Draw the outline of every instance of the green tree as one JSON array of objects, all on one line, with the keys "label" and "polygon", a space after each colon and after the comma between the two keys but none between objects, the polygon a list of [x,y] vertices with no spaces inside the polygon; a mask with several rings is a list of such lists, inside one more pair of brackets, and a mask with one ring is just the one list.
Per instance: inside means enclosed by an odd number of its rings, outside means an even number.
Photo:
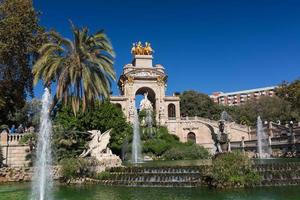
[{"label": "green tree", "polygon": [[217,105],[212,101],[208,95],[191,90],[187,91],[184,91],[180,96],[180,103],[181,115],[186,116],[195,116],[204,117],[212,119],[219,119],[220,112],[218,109]]},{"label": "green tree", "polygon": [[39,24],[38,14],[34,9],[31,0],[1,0],[0,3],[0,90],[2,106],[0,106],[0,122],[8,124],[9,122],[8,116],[13,115],[17,109],[21,109],[25,103],[26,97],[29,93],[32,97],[33,95],[32,81],[33,77],[31,71],[32,63],[34,62],[38,49],[44,41],[43,33],[43,29]]},{"label": "green tree", "polygon": [[97,102],[95,104],[94,109],[87,109],[85,112],[79,111],[75,117],[70,106],[64,106],[58,113],[54,121],[54,126],[56,127],[56,131],[54,133],[55,143],[58,154],[58,160],[62,157],[70,157],[78,155],[82,152],[85,147],[86,142],[89,136],[85,131],[95,129],[103,132],[107,130],[112,128],[110,144],[109,145],[113,152],[120,156],[122,145],[126,138],[130,137],[132,133],[132,129],[130,124],[126,122],[126,119],[121,109],[113,104],[106,101],[101,103]]},{"label": "green tree", "polygon": [[290,103],[292,109],[295,113],[294,112],[294,117],[296,120],[300,120],[300,79],[298,79],[290,83],[286,82],[283,82],[275,91],[277,96],[286,101]]},{"label": "green tree", "polygon": [[234,110],[230,113],[234,118],[237,123],[255,126],[256,124],[257,116],[261,116],[262,119],[268,121],[272,121],[276,122],[278,120],[283,121],[287,121],[291,119],[291,118],[295,116],[295,114],[291,107],[290,103],[280,98],[275,96],[276,97],[263,97],[259,99],[255,100],[251,100],[242,105],[238,106],[236,106]]},{"label": "green tree", "polygon": [[17,124],[22,124],[26,126],[31,126],[38,127],[41,107],[42,106],[40,101],[36,99],[32,99],[31,101],[26,101],[25,105],[20,109],[17,109],[14,114],[15,115],[9,115],[8,118],[12,123]]},{"label": "green tree", "polygon": [[43,80],[45,85],[49,85],[52,81],[56,81],[57,87],[53,106],[59,101],[63,101],[65,104],[70,103],[75,114],[80,110],[80,101],[84,112],[87,106],[88,107],[92,105],[95,100],[101,97],[108,97],[111,90],[111,80],[115,80],[115,72],[113,67],[114,53],[112,46],[104,31],[98,31],[95,35],[90,35],[87,28],[77,28],[72,24],[73,41],[62,37],[57,32],[52,32],[48,33],[48,38],[49,42],[43,45],[39,50],[40,57],[33,67],[34,81],[35,85],[39,79]]}]

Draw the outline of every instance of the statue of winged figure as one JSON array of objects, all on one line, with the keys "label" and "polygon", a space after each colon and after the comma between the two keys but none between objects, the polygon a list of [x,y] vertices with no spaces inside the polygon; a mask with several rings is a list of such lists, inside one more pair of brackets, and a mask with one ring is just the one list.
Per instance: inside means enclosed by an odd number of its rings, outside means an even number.
[{"label": "statue of winged figure", "polygon": [[98,159],[100,159],[103,154],[112,154],[111,150],[106,146],[109,144],[110,137],[110,133],[112,129],[110,129],[101,134],[101,130],[97,130],[87,131],[92,134],[90,135],[91,141],[88,142],[88,149],[84,150],[79,157],[85,157],[89,156],[89,155]]}]

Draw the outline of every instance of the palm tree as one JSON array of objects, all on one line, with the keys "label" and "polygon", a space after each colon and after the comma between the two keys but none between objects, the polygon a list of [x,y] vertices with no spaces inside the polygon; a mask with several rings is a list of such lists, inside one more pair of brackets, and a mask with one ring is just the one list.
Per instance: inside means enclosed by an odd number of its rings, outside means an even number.
[{"label": "palm tree", "polygon": [[35,86],[40,78],[43,80],[45,86],[49,86],[54,80],[56,83],[56,93],[54,97],[53,108],[58,102],[71,103],[74,113],[78,112],[80,108],[80,102],[82,99],[82,110],[84,111],[87,107],[92,105],[94,100],[98,98],[104,98],[109,96],[111,89],[111,80],[115,80],[116,78],[115,72],[113,66],[115,55],[111,44],[107,36],[102,30],[93,35],[89,35],[87,28],[77,28],[72,23],[73,41],[62,37],[58,33],[53,31],[48,34],[48,42],[43,45],[39,50],[39,58],[33,67],[34,81]]}]

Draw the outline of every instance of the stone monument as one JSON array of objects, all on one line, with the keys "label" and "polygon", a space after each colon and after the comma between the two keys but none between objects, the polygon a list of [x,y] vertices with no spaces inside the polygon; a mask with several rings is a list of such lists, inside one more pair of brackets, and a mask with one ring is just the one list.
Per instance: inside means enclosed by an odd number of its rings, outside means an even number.
[{"label": "stone monument", "polygon": [[110,138],[110,133],[112,129],[110,129],[101,134],[101,131],[97,130],[92,130],[87,132],[91,133],[91,139],[88,143],[88,148],[82,152],[82,153],[79,157],[83,158],[88,156],[96,158],[96,159],[99,163],[99,169],[96,170],[99,171],[104,171],[106,167],[107,168],[121,166],[122,161],[121,160],[117,155],[113,154],[109,147],[108,146]]}]

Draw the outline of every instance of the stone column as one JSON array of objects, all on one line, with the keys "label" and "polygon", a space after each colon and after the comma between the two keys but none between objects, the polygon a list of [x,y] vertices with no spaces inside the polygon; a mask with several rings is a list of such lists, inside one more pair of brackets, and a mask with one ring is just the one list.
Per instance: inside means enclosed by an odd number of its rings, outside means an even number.
[{"label": "stone column", "polygon": [[4,129],[1,133],[1,144],[2,146],[7,145],[8,141],[8,132],[5,130]]}]

